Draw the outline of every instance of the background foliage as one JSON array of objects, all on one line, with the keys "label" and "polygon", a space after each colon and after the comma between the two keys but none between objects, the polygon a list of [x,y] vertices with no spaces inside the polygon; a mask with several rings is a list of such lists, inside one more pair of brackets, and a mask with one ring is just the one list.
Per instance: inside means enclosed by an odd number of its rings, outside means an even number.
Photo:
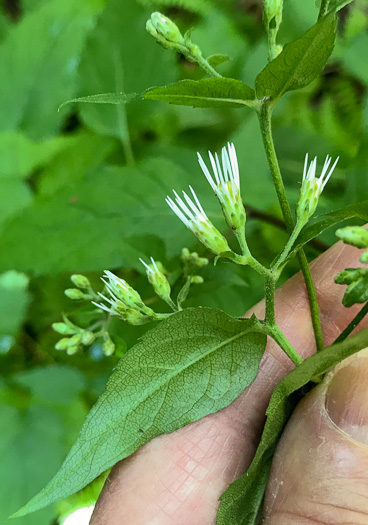
[{"label": "background foliage", "polygon": [[[0,5],[0,68],[4,75],[0,87],[0,310],[0,523],[32,496],[52,477],[75,439],[88,410],[99,396],[118,358],[104,356],[98,341],[86,353],[69,357],[53,348],[58,337],[49,326],[60,319],[60,312],[70,313],[72,305],[63,294],[72,272],[85,272],[97,285],[101,271],[107,268],[118,271],[149,301],[153,296],[137,257],[153,256],[167,267],[174,282],[180,265],[178,255],[183,245],[207,255],[164,203],[164,197],[173,188],[184,188],[193,183],[211,219],[223,230],[220,210],[196,162],[196,151],[215,150],[231,139],[236,145],[243,181],[243,197],[248,209],[247,229],[250,248],[263,263],[274,258],[286,239],[268,170],[255,115],[248,108],[211,110],[167,105],[161,102],[136,100],[126,106],[69,105],[56,112],[60,104],[72,97],[119,91],[142,93],[147,87],[163,85],[183,78],[200,79],[204,74],[193,64],[161,48],[144,32],[145,21],[154,8],[167,13],[183,28],[195,27],[193,38],[207,55],[224,52],[232,59],[218,67],[222,73],[254,85],[255,76],[267,62],[267,49],[262,22],[262,2],[254,0],[77,0],[20,0],[16,2],[3,1]],[[338,156],[341,160],[320,201],[320,213],[368,197],[367,157],[368,119],[367,9],[365,0],[357,0],[340,12],[337,44],[324,75],[303,90],[286,95],[275,109],[275,141],[291,202],[297,199],[305,153]],[[232,315],[240,315],[262,296],[263,290],[255,275],[222,262],[214,269],[211,264],[203,273],[206,282],[193,288],[187,306],[217,306]],[[297,38],[315,22],[318,11],[314,1],[285,0],[284,20],[280,32],[280,43]],[[100,487],[99,481],[75,497],[19,520],[24,525],[49,525],[74,506],[93,501]],[[148,327],[133,328],[116,321],[110,330],[130,347]],[[328,232],[306,249],[312,259],[334,241],[333,232]],[[297,268],[291,264],[289,275]]]}]

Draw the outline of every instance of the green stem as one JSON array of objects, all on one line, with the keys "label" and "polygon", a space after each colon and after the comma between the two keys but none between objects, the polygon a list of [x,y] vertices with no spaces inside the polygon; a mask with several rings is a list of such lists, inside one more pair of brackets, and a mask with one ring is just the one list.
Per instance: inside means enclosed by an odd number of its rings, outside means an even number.
[{"label": "green stem", "polygon": [[[269,103],[264,102],[259,113],[259,119],[262,137],[267,158],[279,202],[288,231],[291,234],[294,228],[294,221],[289,203],[287,199],[282,177],[279,166],[273,141],[271,122],[272,108]],[[316,292],[311,274],[309,268],[307,259],[302,248],[297,255],[300,267],[303,274],[308,295],[312,321],[317,349],[317,351],[321,351],[324,347],[322,331]]]},{"label": "green stem", "polygon": [[277,45],[276,41],[277,31],[274,29],[270,29],[268,32],[268,60],[269,62],[273,60],[277,57],[278,53],[277,52]]},{"label": "green stem", "polygon": [[351,322],[348,325],[335,340],[333,343],[334,344],[344,341],[350,334],[358,325],[368,313],[368,301],[361,309]]},{"label": "green stem", "polygon": [[195,56],[194,58],[195,60],[202,69],[206,71],[211,77],[222,78],[222,75],[217,72],[208,62],[203,56],[198,56],[200,57]]},{"label": "green stem", "polygon": [[329,6],[330,0],[321,0],[320,8],[318,16],[318,20],[319,20],[324,16],[326,15],[329,9]]},{"label": "green stem", "polygon": [[169,297],[165,299],[165,301],[170,307],[174,312],[178,312],[179,310],[175,303],[174,304],[173,300]]},{"label": "green stem", "polygon": [[300,365],[303,361],[303,359],[296,351],[284,335],[280,328],[276,325],[267,327],[269,335],[270,335],[286,354],[296,366]]},{"label": "green stem", "polygon": [[275,271],[281,266],[289,254],[293,245],[301,230],[303,226],[302,224],[297,223],[294,228],[290,236],[288,241],[285,246],[282,252],[275,263],[272,268],[274,272]]},{"label": "green stem", "polygon": [[275,292],[275,280],[273,276],[268,276],[270,277],[265,278],[265,323],[271,325],[276,325],[275,310],[275,302],[274,298]]}]

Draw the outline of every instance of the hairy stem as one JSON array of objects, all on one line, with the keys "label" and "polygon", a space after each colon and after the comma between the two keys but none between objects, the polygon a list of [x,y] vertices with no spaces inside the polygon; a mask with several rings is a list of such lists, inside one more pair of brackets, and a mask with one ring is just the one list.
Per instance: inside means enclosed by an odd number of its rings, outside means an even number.
[{"label": "hairy stem", "polygon": [[348,325],[335,340],[333,344],[335,344],[344,341],[350,334],[359,324],[364,318],[368,313],[368,301],[361,309],[358,313]]},{"label": "hairy stem", "polygon": [[[272,135],[271,120],[272,108],[266,101],[262,106],[259,115],[259,119],[262,137],[267,158],[279,202],[288,231],[291,235],[295,225],[290,206],[287,199],[284,185],[277,158]],[[307,290],[309,301],[312,321],[317,349],[317,351],[321,351],[324,347],[322,331],[316,292],[311,274],[309,268],[307,259],[302,248],[298,253],[297,257],[303,274]]]},{"label": "hairy stem", "polygon": [[329,7],[330,0],[321,0],[320,8],[318,16],[318,20],[319,20],[324,16],[327,14]]},{"label": "hairy stem", "polygon": [[205,71],[212,77],[222,78],[222,75],[217,72],[208,62],[203,56],[199,57],[195,57],[195,59],[199,66]]},{"label": "hairy stem", "polygon": [[275,303],[274,299],[275,289],[275,280],[272,275],[264,279],[265,280],[265,323],[271,325],[276,325],[275,310]]}]

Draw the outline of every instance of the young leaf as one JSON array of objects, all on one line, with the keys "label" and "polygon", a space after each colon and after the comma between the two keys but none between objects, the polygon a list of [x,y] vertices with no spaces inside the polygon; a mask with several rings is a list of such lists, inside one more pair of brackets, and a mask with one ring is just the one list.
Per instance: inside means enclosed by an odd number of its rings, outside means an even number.
[{"label": "young leaf", "polygon": [[280,382],[275,389],[266,412],[267,418],[261,441],[251,465],[246,473],[232,484],[220,498],[221,504],[219,508],[217,525],[253,525],[259,512],[266,486],[268,475],[276,445],[286,423],[299,399],[298,390],[308,383],[311,379],[323,374],[342,360],[364,348],[368,345],[368,330],[364,330],[356,335],[340,343],[333,345],[307,359]]},{"label": "young leaf", "polygon": [[262,334],[252,332],[254,325],[252,319],[238,320],[230,317],[221,311],[207,308],[193,308],[177,313],[143,336],[140,342],[136,345],[121,359],[104,392],[89,414],[78,439],[61,468],[51,482],[21,510],[16,515],[21,516],[46,506],[79,490],[116,462],[128,456],[149,440],[163,433],[168,433],[221,409],[230,404],[255,378],[266,343],[266,337]]},{"label": "young leaf", "polygon": [[65,102],[59,106],[58,111],[66,105],[73,103],[79,103],[102,104],[115,104],[115,105],[128,103],[138,96],[137,94],[127,94],[120,92],[122,93],[107,93],[91,95],[72,99]]},{"label": "young leaf", "polygon": [[144,99],[164,101],[172,104],[190,106],[204,108],[216,108],[225,107],[238,108],[246,106],[253,107],[257,106],[254,90],[246,84],[238,80],[227,78],[213,78],[196,81],[192,80],[183,80],[167,86],[151,88],[146,91],[143,95]]},{"label": "young leaf", "polygon": [[207,62],[213,67],[215,67],[223,63],[228,61],[231,58],[227,55],[223,54],[214,54],[207,58]]},{"label": "young leaf", "polygon": [[345,292],[342,302],[346,308],[358,303],[365,303],[368,299],[368,269],[364,268],[348,268],[337,274],[334,281],[338,284],[342,284],[349,285]]},{"label": "young leaf", "polygon": [[268,97],[272,100],[276,102],[285,92],[302,88],[312,82],[322,71],[328,59],[332,52],[334,45],[336,29],[336,21],[334,13],[331,13],[318,22],[299,39],[286,45],[280,55],[270,62],[256,78],[256,94],[258,98]]}]

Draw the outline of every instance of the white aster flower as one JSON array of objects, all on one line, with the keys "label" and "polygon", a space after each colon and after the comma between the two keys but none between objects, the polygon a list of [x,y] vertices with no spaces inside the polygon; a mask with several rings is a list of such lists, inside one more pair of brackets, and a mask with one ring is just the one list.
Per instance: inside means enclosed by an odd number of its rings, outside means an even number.
[{"label": "white aster flower", "polygon": [[214,175],[213,178],[201,156],[198,152],[198,161],[206,178],[219,200],[228,226],[234,230],[244,229],[246,218],[245,210],[243,204],[240,193],[240,184],[238,164],[234,144],[228,143],[227,148],[223,146],[221,154],[222,168],[217,153],[213,156],[211,152],[208,152]]},{"label": "white aster flower", "polygon": [[109,271],[104,271],[104,278],[100,278],[105,284],[108,295],[103,295],[100,291],[98,294],[104,302],[99,303],[93,302],[94,305],[112,315],[116,315],[130,323],[136,325],[145,323],[150,318],[155,318],[156,316],[154,312],[144,304],[139,294],[125,281]]},{"label": "white aster flower", "polygon": [[[149,281],[152,285],[157,295],[172,306],[172,302],[170,296],[171,292],[171,288],[169,282],[164,274],[159,268],[155,260],[151,256],[151,265],[148,265],[143,259],[139,259],[146,269],[147,277]],[[160,263],[158,264],[162,267]]]},{"label": "white aster flower", "polygon": [[171,197],[167,196],[166,201],[174,212],[182,221],[197,237],[206,247],[218,255],[223,252],[231,250],[230,249],[227,242],[223,235],[218,231],[208,218],[199,201],[191,185],[190,188],[194,201],[183,191],[183,195],[186,202],[173,190],[176,203]]},{"label": "white aster flower", "polygon": [[332,174],[337,164],[339,158],[338,156],[330,169],[332,158],[327,155],[320,177],[316,177],[317,157],[313,159],[308,168],[308,154],[306,154],[304,166],[303,176],[299,200],[297,206],[297,217],[300,222],[306,223],[308,219],[312,216],[317,206],[319,198],[321,194]]}]

